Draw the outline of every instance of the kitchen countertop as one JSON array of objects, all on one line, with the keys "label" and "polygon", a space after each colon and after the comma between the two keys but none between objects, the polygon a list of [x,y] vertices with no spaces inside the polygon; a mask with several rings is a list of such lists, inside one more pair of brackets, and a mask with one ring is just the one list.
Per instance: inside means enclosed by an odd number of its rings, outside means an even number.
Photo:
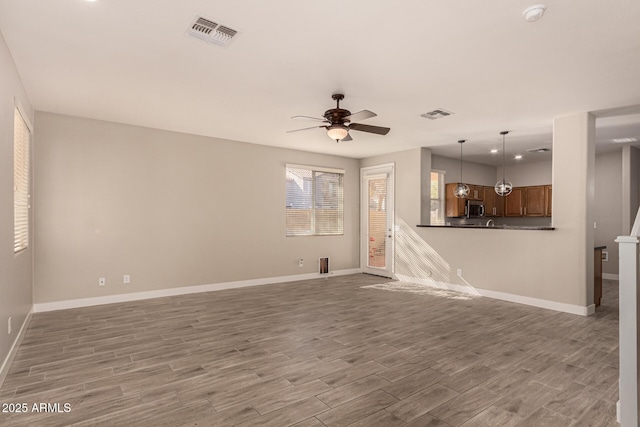
[{"label": "kitchen countertop", "polygon": [[500,225],[491,226],[471,224],[453,225],[424,225],[418,224],[417,227],[444,228],[460,228],[483,229],[496,229],[519,230],[555,230],[555,227],[543,226],[522,226]]}]

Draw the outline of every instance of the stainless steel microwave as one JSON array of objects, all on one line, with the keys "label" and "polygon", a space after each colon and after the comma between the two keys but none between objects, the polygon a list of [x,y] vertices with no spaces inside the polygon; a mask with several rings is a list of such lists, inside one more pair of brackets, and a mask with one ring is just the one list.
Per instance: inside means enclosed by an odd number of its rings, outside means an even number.
[{"label": "stainless steel microwave", "polygon": [[465,216],[468,218],[476,218],[485,216],[485,206],[483,201],[471,200],[466,200],[465,209]]}]

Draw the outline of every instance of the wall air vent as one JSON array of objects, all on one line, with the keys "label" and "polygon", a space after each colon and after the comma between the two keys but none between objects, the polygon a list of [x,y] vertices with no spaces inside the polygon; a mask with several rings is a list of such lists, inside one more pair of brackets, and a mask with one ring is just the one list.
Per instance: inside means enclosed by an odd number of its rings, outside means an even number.
[{"label": "wall air vent", "polygon": [[449,116],[453,114],[455,114],[451,112],[440,108],[423,114],[421,114],[421,117],[432,120],[434,120]]},{"label": "wall air vent", "polygon": [[238,35],[238,31],[226,26],[220,24],[210,19],[199,16],[197,16],[187,30],[187,34],[193,37],[204,41],[208,43],[214,44],[225,47],[229,45],[234,38]]}]

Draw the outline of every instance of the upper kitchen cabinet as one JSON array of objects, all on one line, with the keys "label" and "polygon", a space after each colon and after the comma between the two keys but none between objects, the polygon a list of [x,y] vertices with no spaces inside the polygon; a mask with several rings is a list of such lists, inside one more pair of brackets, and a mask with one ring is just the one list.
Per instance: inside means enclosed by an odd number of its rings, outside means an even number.
[{"label": "upper kitchen cabinet", "polygon": [[523,216],[524,210],[524,205],[525,199],[526,189],[521,187],[515,187],[509,195],[505,197],[504,210],[504,216],[509,217],[516,217]]},{"label": "upper kitchen cabinet", "polygon": [[503,216],[504,208],[504,197],[497,195],[495,191],[494,187],[483,187],[483,199],[485,206],[485,216],[494,217],[499,217]]},{"label": "upper kitchen cabinet", "polygon": [[515,187],[510,195],[507,196],[505,202],[505,212],[504,216],[513,217],[540,217],[551,216],[551,202],[552,186],[549,185],[545,186]]},{"label": "upper kitchen cabinet", "polygon": [[472,200],[483,200],[484,194],[484,187],[479,185],[474,185],[470,184],[469,186],[470,190],[469,194],[467,198],[467,199]]},{"label": "upper kitchen cabinet", "polygon": [[523,210],[524,216],[533,217],[541,217],[546,216],[545,191],[545,186],[532,186],[524,188],[524,197]]},{"label": "upper kitchen cabinet", "polygon": [[445,197],[446,213],[445,211],[447,217],[461,217],[465,215],[465,205],[466,199],[462,198],[458,198],[453,195],[454,190],[458,183],[450,183],[445,185]]},{"label": "upper kitchen cabinet", "polygon": [[546,187],[545,185],[545,216],[550,217],[552,216],[552,187],[551,185],[547,185]]}]

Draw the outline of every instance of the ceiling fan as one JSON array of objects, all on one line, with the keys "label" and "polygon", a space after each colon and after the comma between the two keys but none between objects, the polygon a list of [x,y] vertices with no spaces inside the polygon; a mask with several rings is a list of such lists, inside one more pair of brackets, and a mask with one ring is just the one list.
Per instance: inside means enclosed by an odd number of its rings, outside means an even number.
[{"label": "ceiling fan", "polygon": [[288,133],[318,128],[325,128],[329,137],[337,142],[342,141],[351,141],[352,139],[348,131],[353,130],[383,135],[387,135],[391,128],[356,123],[354,122],[378,116],[369,110],[363,110],[353,114],[348,110],[340,108],[339,104],[344,98],[344,94],[333,94],[331,98],[337,102],[336,108],[327,110],[323,116],[325,118],[319,118],[307,116],[294,116],[293,119],[302,119],[320,121],[323,125],[293,130],[286,132]]}]

